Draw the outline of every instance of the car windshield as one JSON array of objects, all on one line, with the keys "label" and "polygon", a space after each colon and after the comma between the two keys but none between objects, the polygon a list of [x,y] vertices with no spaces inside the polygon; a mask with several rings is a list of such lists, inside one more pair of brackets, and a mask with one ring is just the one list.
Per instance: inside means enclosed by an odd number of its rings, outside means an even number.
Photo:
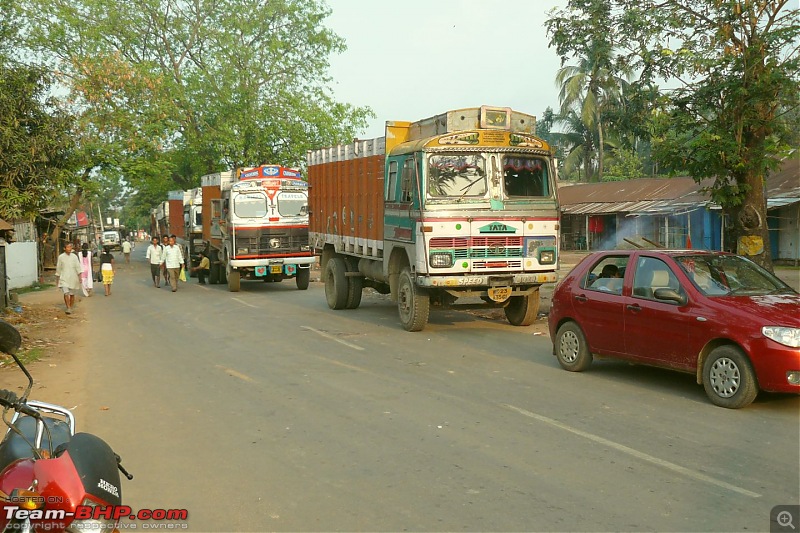
[{"label": "car windshield", "polygon": [[709,296],[720,296],[745,294],[750,295],[757,295],[787,293],[794,293],[795,291],[778,278],[751,261],[740,256],[726,255],[698,255],[676,257],[677,262],[700,291]]},{"label": "car windshield", "polygon": [[446,155],[434,155],[430,157],[427,170],[428,190],[428,195],[433,198],[446,197],[483,197],[488,190],[487,186],[484,157],[479,154],[448,154]]}]

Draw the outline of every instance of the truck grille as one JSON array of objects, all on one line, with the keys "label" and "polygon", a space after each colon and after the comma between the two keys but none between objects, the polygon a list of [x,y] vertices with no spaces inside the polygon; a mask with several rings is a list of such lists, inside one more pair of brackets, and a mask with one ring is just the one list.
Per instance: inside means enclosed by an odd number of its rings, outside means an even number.
[{"label": "truck grille", "polygon": [[[270,255],[282,255],[299,252],[308,252],[308,228],[288,228],[275,230],[242,230],[236,234],[236,244],[237,256]],[[249,251],[245,253],[238,253],[245,248]]]},{"label": "truck grille", "polygon": [[[452,250],[456,259],[522,258],[524,254],[522,237],[491,236],[493,237],[440,237],[432,238],[429,245],[431,250]],[[485,261],[479,264],[490,264],[494,265],[479,267],[477,263],[472,264],[477,268],[502,268],[507,265],[494,266],[496,262]],[[511,267],[511,263],[517,264],[521,262],[509,262],[508,266]]]}]

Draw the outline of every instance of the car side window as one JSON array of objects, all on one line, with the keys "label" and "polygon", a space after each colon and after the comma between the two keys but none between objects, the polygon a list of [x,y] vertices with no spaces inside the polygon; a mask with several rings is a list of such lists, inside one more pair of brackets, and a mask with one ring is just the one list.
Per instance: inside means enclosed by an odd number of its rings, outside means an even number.
[{"label": "car side window", "polygon": [[633,284],[633,296],[648,299],[657,300],[655,293],[656,289],[666,288],[675,290],[680,294],[684,294],[683,290],[677,278],[668,265],[663,261],[659,259],[647,256],[638,258]]},{"label": "car side window", "polygon": [[621,295],[622,293],[624,273],[628,262],[628,256],[604,256],[593,265],[583,283],[583,288],[593,290]]}]

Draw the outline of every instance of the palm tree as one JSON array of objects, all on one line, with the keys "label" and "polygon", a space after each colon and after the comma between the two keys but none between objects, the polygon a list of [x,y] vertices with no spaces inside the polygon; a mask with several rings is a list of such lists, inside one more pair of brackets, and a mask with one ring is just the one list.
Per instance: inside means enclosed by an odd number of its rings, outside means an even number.
[{"label": "palm tree", "polygon": [[[603,110],[618,103],[622,89],[628,83],[625,79],[616,75],[610,67],[610,58],[599,53],[594,57],[583,57],[578,66],[567,65],[559,70],[556,77],[556,82],[560,87],[559,99],[561,104],[561,116],[568,116],[577,109],[580,113],[580,117],[586,128],[597,135],[597,180],[602,179],[604,167],[605,132],[603,125]],[[584,148],[595,148],[590,145]]]},{"label": "palm tree", "polygon": [[596,142],[592,131],[588,129],[582,118],[574,109],[569,109],[566,114],[559,114],[554,117],[554,122],[563,126],[563,133],[551,134],[557,138],[557,143],[565,147],[566,155],[563,163],[565,176],[569,176],[577,170],[580,178],[580,169],[583,168],[584,179],[590,182],[595,170],[595,148]]}]

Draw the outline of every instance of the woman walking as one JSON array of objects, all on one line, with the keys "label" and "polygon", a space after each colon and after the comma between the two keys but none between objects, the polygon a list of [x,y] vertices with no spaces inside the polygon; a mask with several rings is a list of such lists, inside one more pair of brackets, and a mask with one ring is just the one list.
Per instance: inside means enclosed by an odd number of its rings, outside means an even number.
[{"label": "woman walking", "polygon": [[81,249],[81,253],[79,256],[82,268],[82,274],[81,279],[83,294],[88,297],[92,295],[93,287],[92,255],[92,253],[89,249],[88,243],[83,243]]},{"label": "woman walking", "polygon": [[110,247],[106,246],[103,253],[100,256],[100,264],[103,284],[105,291],[105,296],[109,296],[111,293],[111,285],[113,284],[114,272],[114,258],[110,251]]}]

